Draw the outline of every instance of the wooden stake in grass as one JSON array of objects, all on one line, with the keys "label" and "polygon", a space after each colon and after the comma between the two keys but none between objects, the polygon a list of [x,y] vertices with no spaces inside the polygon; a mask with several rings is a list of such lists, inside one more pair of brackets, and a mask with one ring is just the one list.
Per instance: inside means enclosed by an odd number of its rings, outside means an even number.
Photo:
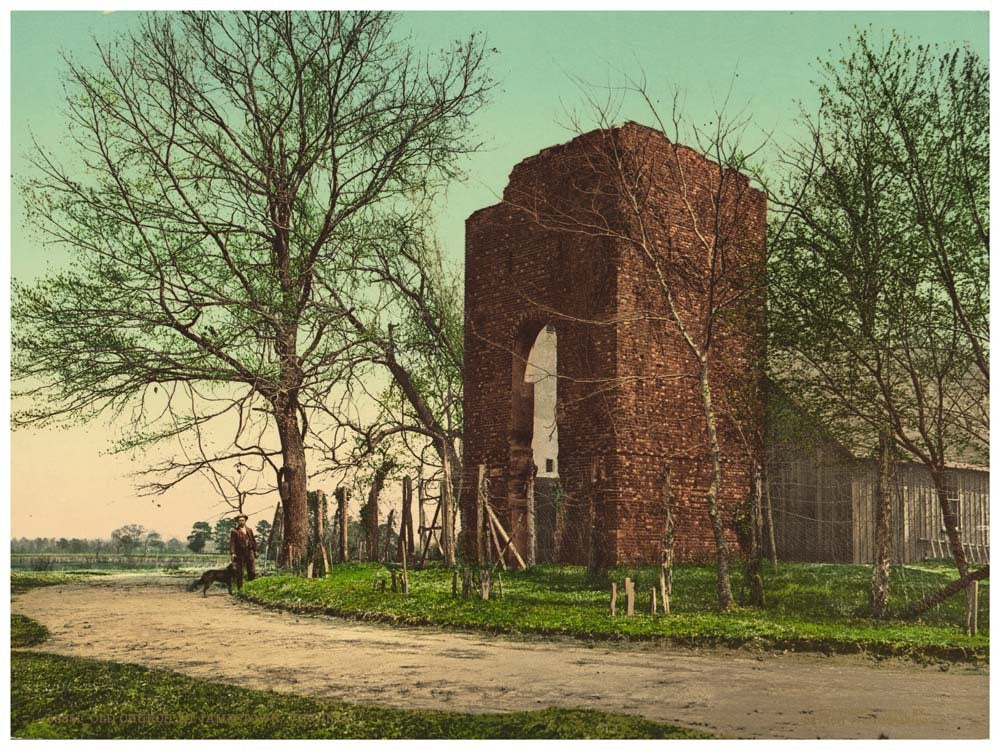
[{"label": "wooden stake in grass", "polygon": [[657,606],[656,587],[651,588],[650,613],[652,615],[656,615],[657,611]]},{"label": "wooden stake in grass", "polygon": [[659,573],[659,583],[661,595],[662,610],[664,615],[670,615],[670,600],[664,568],[661,566]]},{"label": "wooden stake in grass", "polygon": [[389,561],[389,556],[390,544],[393,531],[394,519],[394,513],[395,509],[390,509],[387,521],[386,530],[386,537],[382,557],[382,561]]},{"label": "wooden stake in grass", "polygon": [[635,591],[633,582],[631,578],[625,577],[625,583],[626,609],[626,616],[629,617],[634,616]]},{"label": "wooden stake in grass", "polygon": [[462,573],[462,597],[467,598],[470,596],[472,584],[471,583],[471,572],[467,569],[463,568]]},{"label": "wooden stake in grass", "polygon": [[[401,560],[402,564],[401,579],[401,591],[403,595],[408,595],[409,591],[408,582],[407,557],[407,545],[401,545]],[[412,527],[409,532],[411,538],[410,540],[412,543]]]},{"label": "wooden stake in grass", "polygon": [[480,570],[480,595],[482,600],[488,601],[490,597],[491,585],[491,573],[489,567],[482,567]]},{"label": "wooden stake in grass", "polygon": [[494,530],[505,544],[504,551],[509,550],[514,557],[520,569],[525,570],[527,566],[512,539],[506,532],[488,502],[485,507],[488,515],[494,525]]},{"label": "wooden stake in grass", "polygon": [[616,612],[618,592],[617,583],[611,582],[611,589],[610,612],[611,617],[616,617]]},{"label": "wooden stake in grass", "polygon": [[965,631],[967,635],[972,636],[976,635],[978,630],[979,581],[973,581],[967,590],[966,626]]},{"label": "wooden stake in grass", "polygon": [[456,570],[453,571],[452,586],[452,595],[457,596],[459,592],[458,588],[459,574],[460,573]]},{"label": "wooden stake in grass", "polygon": [[[506,569],[506,565],[504,561],[504,551],[501,547],[491,518],[487,524],[488,536],[497,555],[497,565],[503,569]],[[490,548],[486,544],[487,549]]]}]

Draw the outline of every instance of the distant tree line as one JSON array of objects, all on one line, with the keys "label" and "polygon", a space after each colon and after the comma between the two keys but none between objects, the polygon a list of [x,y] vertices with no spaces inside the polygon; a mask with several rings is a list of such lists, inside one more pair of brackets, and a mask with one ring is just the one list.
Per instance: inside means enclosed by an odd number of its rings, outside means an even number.
[{"label": "distant tree line", "polygon": [[[187,549],[196,553],[208,552],[228,553],[229,547],[230,532],[236,525],[236,518],[219,518],[213,527],[208,521],[198,521],[193,524],[192,529],[187,538]],[[259,545],[263,547],[270,535],[271,525],[267,520],[260,520],[253,529]]]},{"label": "distant tree line", "polygon": [[111,531],[110,538],[100,539],[41,537],[32,538],[22,537],[11,540],[11,554],[78,554],[91,553],[126,554],[176,554],[188,552],[183,542],[175,537],[165,541],[158,532],[144,529],[141,525],[130,524]]}]

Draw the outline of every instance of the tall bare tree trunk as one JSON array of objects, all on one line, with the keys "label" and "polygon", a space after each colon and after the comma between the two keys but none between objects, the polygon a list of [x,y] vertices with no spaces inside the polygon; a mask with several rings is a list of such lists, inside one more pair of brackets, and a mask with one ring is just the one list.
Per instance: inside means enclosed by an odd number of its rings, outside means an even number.
[{"label": "tall bare tree trunk", "polygon": [[767,529],[768,555],[772,565],[773,572],[777,572],[778,568],[778,563],[776,547],[772,500],[770,488],[770,482],[767,459],[762,465],[763,479],[763,485],[765,509],[765,518]]},{"label": "tall bare tree trunk", "polygon": [[453,485],[451,453],[447,446],[443,446],[441,452],[443,477],[442,476],[440,501],[441,505],[441,537],[445,562],[448,567],[454,567],[456,558],[454,527],[452,510],[453,504]]},{"label": "tall bare tree trunk", "polygon": [[761,467],[759,463],[753,462],[751,470],[751,483],[749,497],[749,548],[747,552],[747,563],[746,572],[747,582],[750,594],[750,603],[754,606],[762,607],[764,603],[764,591],[762,578],[760,572],[762,558],[763,536],[762,498],[763,494],[763,480]]},{"label": "tall bare tree trunk", "polygon": [[347,562],[349,558],[348,543],[348,522],[347,515],[348,489],[342,486],[337,488],[336,492],[337,504],[337,515],[339,523],[340,544],[339,553],[339,563]]},{"label": "tall bare tree trunk", "polygon": [[325,493],[318,489],[314,494],[313,510],[314,514],[313,535],[312,546],[313,550],[312,559],[312,568],[314,577],[322,577],[328,575],[330,571],[330,564],[325,545],[325,524],[327,513],[327,505]]},{"label": "tall bare tree trunk", "polygon": [[403,480],[402,502],[401,515],[401,523],[398,541],[400,549],[399,556],[401,560],[406,558],[406,556],[412,557],[414,553],[413,526],[412,511],[412,480],[410,476],[405,476]]},{"label": "tall bare tree trunk", "polygon": [[946,534],[951,552],[960,577],[965,577],[968,573],[968,563],[958,528],[958,519],[955,509],[950,501],[952,497],[945,482],[944,468],[941,467],[931,471],[931,475],[939,505],[941,509]]},{"label": "tall bare tree trunk", "polygon": [[664,488],[666,512],[666,520],[662,543],[662,558],[659,576],[660,592],[664,615],[669,615],[672,592],[672,569],[674,553],[674,526],[675,522],[674,509],[674,496],[669,468],[665,471]]},{"label": "tall bare tree trunk", "polygon": [[719,444],[708,370],[708,360],[705,356],[701,357],[699,372],[703,407],[705,415],[712,470],[712,476],[706,500],[708,513],[711,521],[716,549],[717,591],[720,610],[728,610],[732,604],[729,570],[729,551],[724,535],[724,527],[719,513],[718,502],[722,481]]},{"label": "tall bare tree trunk", "polygon": [[379,561],[379,536],[378,513],[378,500],[387,475],[390,470],[390,464],[382,464],[376,468],[372,481],[372,485],[369,491],[366,509],[366,543],[368,562],[375,562]]},{"label": "tall bare tree trunk", "polygon": [[275,512],[265,549],[265,560],[277,559],[278,555],[276,554],[275,543],[280,543],[282,538],[283,518],[282,504],[280,502],[276,505]]},{"label": "tall bare tree trunk", "polygon": [[275,406],[277,427],[282,449],[283,465],[279,471],[278,481],[284,515],[284,532],[280,564],[293,568],[302,564],[307,553],[309,534],[306,462],[305,453],[295,401],[289,400],[278,400]]},{"label": "tall bare tree trunk", "polygon": [[872,579],[872,618],[880,619],[886,616],[889,593],[889,582],[891,547],[891,524],[892,502],[895,475],[894,442],[889,432],[883,430],[878,437],[878,471],[875,492],[875,554]]},{"label": "tall bare tree trunk", "polygon": [[989,564],[952,582],[938,590],[929,594],[922,601],[911,604],[907,611],[906,617],[915,617],[945,601],[963,589],[967,589],[975,582],[989,577]]}]

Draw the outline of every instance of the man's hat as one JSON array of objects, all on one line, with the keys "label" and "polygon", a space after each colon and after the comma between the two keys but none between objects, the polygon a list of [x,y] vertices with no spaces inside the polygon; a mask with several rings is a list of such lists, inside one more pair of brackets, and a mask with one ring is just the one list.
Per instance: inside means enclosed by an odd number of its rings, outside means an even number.
[{"label": "man's hat", "polygon": [[245,514],[240,514],[236,516],[236,520],[242,519],[247,520],[248,520],[248,516]]}]

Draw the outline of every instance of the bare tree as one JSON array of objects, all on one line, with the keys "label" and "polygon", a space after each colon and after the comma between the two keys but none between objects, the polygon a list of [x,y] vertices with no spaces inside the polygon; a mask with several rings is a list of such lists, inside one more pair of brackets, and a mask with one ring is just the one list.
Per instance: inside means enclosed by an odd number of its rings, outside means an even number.
[{"label": "bare tree", "polygon": [[[330,448],[351,445],[342,462],[351,465],[390,441],[401,458],[415,466],[425,463],[428,444],[438,457],[437,468],[443,467],[446,454],[451,466],[460,461],[463,344],[462,339],[462,289],[460,276],[446,262],[427,225],[430,213],[426,207],[369,229],[350,269],[356,283],[378,292],[366,297],[345,295],[329,288],[329,314],[338,318],[342,338],[358,342],[352,352],[352,366],[339,383],[317,385],[316,401],[328,404],[327,415],[332,424]],[[356,407],[363,402],[368,409]]]},{"label": "bare tree", "polygon": [[[149,14],[129,38],[98,47],[99,63],[90,70],[68,59],[68,131],[83,162],[83,171],[68,168],[41,145],[34,151],[37,174],[24,187],[35,221],[50,239],[73,250],[73,268],[34,285],[14,285],[14,377],[30,405],[16,415],[18,425],[122,413],[139,400],[131,444],[138,448],[239,411],[241,418],[264,411],[275,448],[219,449],[211,457],[227,461],[250,454],[272,460],[284,485],[285,562],[297,563],[307,548],[307,445],[315,384],[337,380],[356,342],[332,334],[355,303],[341,292],[369,293],[348,277],[370,229],[457,173],[457,160],[477,146],[467,138],[469,119],[483,102],[490,83],[483,71],[484,46],[473,36],[430,61],[393,38],[391,15],[371,12]],[[159,404],[178,419],[158,423],[140,401],[146,388],[179,386],[225,403],[216,409],[191,411],[175,399]]]},{"label": "bare tree", "polygon": [[988,329],[986,283],[988,232],[986,215],[988,137],[981,116],[988,101],[987,70],[973,53],[959,50],[941,55],[895,36],[879,49],[862,32],[841,62],[825,64],[818,117],[806,123],[810,139],[785,157],[787,182],[773,194],[783,233],[771,243],[770,284],[772,348],[771,366],[776,378],[851,447],[880,445],[878,543],[880,550],[873,574],[874,613],[883,614],[888,592],[888,478],[892,472],[887,462],[898,447],[926,466],[935,485],[949,545],[961,577],[969,570],[946,483],[947,465],[960,451],[987,447]]}]

